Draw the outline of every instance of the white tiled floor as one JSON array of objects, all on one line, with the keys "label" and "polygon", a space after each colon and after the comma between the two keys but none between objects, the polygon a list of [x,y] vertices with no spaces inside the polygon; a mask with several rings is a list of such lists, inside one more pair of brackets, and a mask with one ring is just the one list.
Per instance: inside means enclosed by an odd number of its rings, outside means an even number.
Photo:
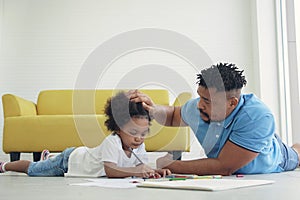
[{"label": "white tiled floor", "polygon": [[288,199],[298,199],[300,183],[300,171],[298,170],[290,172],[256,175],[246,175],[242,178],[230,177],[225,177],[223,178],[240,179],[254,179],[273,180],[276,182],[271,185],[260,186],[223,191],[212,192],[185,190],[159,189],[140,188],[124,189],[119,189],[95,187],[72,186],[71,183],[77,183],[88,182],[83,178],[48,177],[29,177],[23,174],[16,174],[12,173],[0,174],[0,199],[3,200],[82,200],[125,200],[129,199],[150,200],[156,199],[161,200],[171,199],[174,200],[181,200],[185,199],[192,200],[221,200],[244,199],[248,200],[267,199],[277,200]]}]

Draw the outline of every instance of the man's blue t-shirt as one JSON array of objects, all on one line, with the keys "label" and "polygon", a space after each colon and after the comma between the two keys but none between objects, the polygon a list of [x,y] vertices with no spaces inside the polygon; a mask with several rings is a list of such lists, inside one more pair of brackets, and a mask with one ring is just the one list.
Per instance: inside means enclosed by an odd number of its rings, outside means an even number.
[{"label": "man's blue t-shirt", "polygon": [[183,121],[189,125],[195,134],[200,143],[201,143],[209,158],[216,158],[219,154],[227,140],[228,140],[237,145],[248,150],[259,153],[259,155],[252,161],[245,166],[236,171],[235,173],[253,174],[254,173],[264,173],[281,172],[284,170],[279,166],[283,159],[283,158],[278,140],[275,137],[275,121],[273,115],[266,105],[258,98],[252,94],[241,95],[239,103],[232,113],[224,120],[220,122],[215,122],[207,123],[203,121],[197,108],[197,104],[200,98],[189,100],[181,109],[181,114]]}]

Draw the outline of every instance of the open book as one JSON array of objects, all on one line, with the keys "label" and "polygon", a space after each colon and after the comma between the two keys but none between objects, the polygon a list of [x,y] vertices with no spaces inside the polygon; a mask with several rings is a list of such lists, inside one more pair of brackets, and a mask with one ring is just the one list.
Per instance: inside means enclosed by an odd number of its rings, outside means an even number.
[{"label": "open book", "polygon": [[236,179],[185,179],[187,180],[167,181],[160,181],[156,182],[154,181],[145,181],[137,185],[139,187],[163,188],[174,189],[183,189],[196,190],[215,191],[232,189],[246,187],[270,184],[274,183],[274,181],[266,180],[250,180],[242,179],[244,180]]}]

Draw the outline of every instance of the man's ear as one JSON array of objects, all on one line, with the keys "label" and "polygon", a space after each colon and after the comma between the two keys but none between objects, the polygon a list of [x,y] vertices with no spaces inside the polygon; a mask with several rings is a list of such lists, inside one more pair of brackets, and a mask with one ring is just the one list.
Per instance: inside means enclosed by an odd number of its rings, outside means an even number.
[{"label": "man's ear", "polygon": [[230,106],[232,107],[236,107],[239,101],[239,99],[235,97],[231,97],[230,100]]}]

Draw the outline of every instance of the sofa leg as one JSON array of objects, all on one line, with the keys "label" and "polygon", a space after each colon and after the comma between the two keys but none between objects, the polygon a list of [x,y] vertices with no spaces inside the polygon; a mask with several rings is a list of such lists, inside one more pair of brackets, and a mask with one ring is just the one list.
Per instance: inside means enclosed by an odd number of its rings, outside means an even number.
[{"label": "sofa leg", "polygon": [[11,152],[10,155],[10,160],[11,162],[15,161],[20,160],[20,154],[22,153],[18,152]]},{"label": "sofa leg", "polygon": [[33,161],[36,162],[40,160],[41,156],[41,152],[33,152]]},{"label": "sofa leg", "polygon": [[181,160],[182,154],[182,152],[180,151],[172,151],[173,159],[174,160]]}]

